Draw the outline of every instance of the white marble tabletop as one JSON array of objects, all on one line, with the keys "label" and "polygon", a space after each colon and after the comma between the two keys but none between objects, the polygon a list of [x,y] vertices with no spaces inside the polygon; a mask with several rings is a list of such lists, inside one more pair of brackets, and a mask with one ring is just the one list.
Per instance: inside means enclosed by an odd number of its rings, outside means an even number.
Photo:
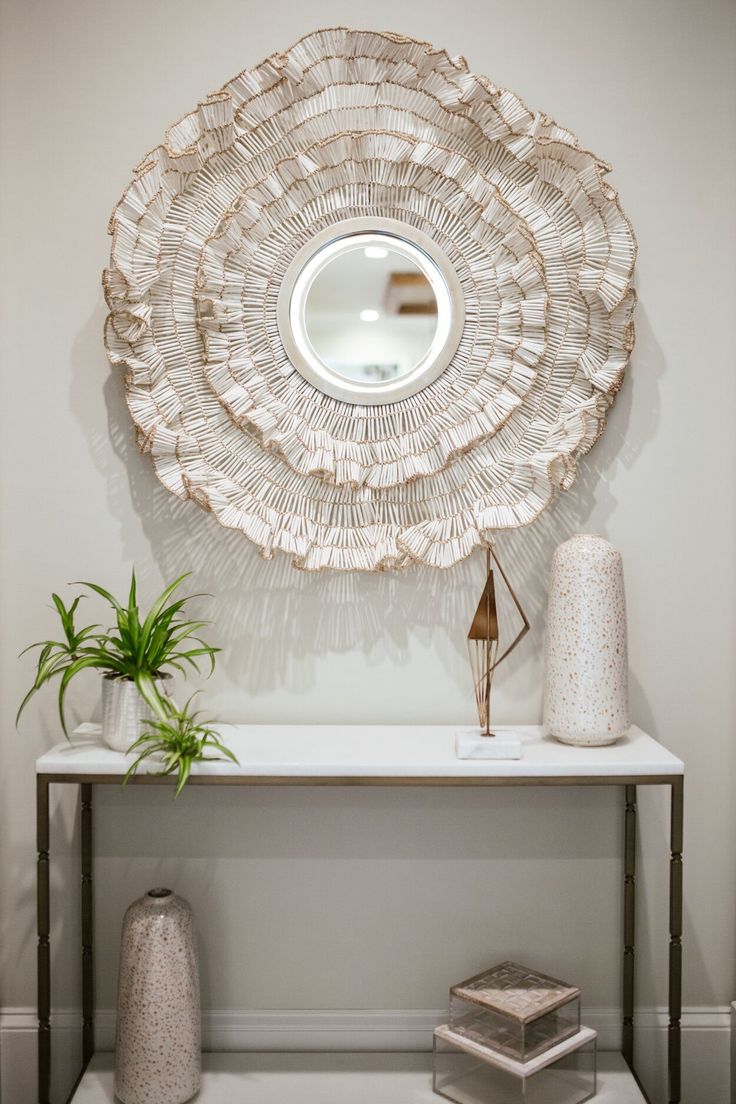
[{"label": "white marble tabletop", "polygon": [[[461,760],[456,757],[455,740],[460,725],[218,725],[217,731],[239,760],[239,765],[217,761],[194,764],[193,775],[270,778],[440,779],[526,778],[682,776],[684,763],[634,725],[620,741],[607,747],[589,748],[566,746],[545,735],[541,726],[497,726],[496,732],[517,735],[522,741],[522,758],[515,760]],[[133,758],[107,748],[102,742],[98,725],[81,725],[68,742],[59,744],[36,760],[37,773],[49,775],[88,775],[118,777],[126,772]],[[149,760],[138,769],[149,774],[160,768]]]}]

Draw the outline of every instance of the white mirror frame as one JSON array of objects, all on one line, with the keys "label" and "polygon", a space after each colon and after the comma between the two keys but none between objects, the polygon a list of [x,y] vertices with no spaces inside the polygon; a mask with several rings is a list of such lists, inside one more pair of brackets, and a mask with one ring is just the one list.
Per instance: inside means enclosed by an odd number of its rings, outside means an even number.
[{"label": "white mirror frame", "polygon": [[[349,403],[371,405],[393,403],[415,394],[432,382],[444,371],[457,349],[465,322],[464,302],[459,278],[446,255],[428,235],[396,219],[362,217],[345,220],[316,234],[295,256],[288,269],[280,290],[277,309],[280,335],[291,363],[305,379],[326,394]],[[432,287],[437,303],[437,330],[429,349],[412,370],[395,379],[372,383],[348,379],[333,370],[321,360],[313,348],[307,332],[305,310],[309,290],[317,275],[347,240],[363,241],[367,245],[387,236],[386,244],[403,255],[424,272]]]},{"label": "white mirror frame", "polygon": [[[127,401],[141,448],[151,455],[159,479],[172,493],[209,511],[222,525],[242,531],[267,559],[280,549],[305,570],[388,570],[416,563],[450,568],[502,530],[528,524],[574,481],[579,458],[597,442],[626,370],[633,343],[633,271],[636,249],[632,228],[607,177],[611,167],[543,112],[532,111],[513,93],[470,71],[464,59],[399,34],[335,28],[316,31],[226,83],[166,131],[165,140],[142,160],[110,219],[111,259],[103,280],[109,310],[104,339],[111,363],[124,366]],[[293,346],[284,317],[299,271],[321,242],[342,234],[351,223],[372,228],[398,222],[401,237],[422,249],[444,276],[452,304],[451,330],[439,356],[416,372],[414,393],[398,393],[388,402],[342,393]]]}]

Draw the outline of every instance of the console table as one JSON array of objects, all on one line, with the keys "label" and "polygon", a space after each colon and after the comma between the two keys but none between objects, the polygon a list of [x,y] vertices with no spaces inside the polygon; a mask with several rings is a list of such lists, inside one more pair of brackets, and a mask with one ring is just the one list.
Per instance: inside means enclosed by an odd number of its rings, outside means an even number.
[{"label": "console table", "polygon": [[[623,1057],[628,1068],[625,1100],[641,1100],[634,1068],[634,1033],[636,793],[639,785],[667,786],[671,794],[670,836],[668,1097],[670,1104],[680,1104],[680,1055],[683,809],[684,764],[636,726],[616,745],[600,748],[571,748],[546,737],[539,726],[508,728],[523,741],[523,757],[518,760],[457,760],[454,749],[455,726],[250,725],[218,726],[223,738],[239,759],[240,765],[212,761],[195,765],[189,784],[244,786],[266,785],[473,786],[619,786],[625,801],[623,853]],[[71,742],[59,745],[37,760],[38,1104],[49,1104],[51,1051],[50,888],[50,838],[49,793],[51,785],[78,785],[81,810],[81,942],[83,1063],[76,1100],[113,1100],[104,1085],[111,1084],[109,1071],[84,1074],[94,1055],[93,890],[92,787],[119,783],[132,759],[102,745],[96,725],[81,726]],[[172,785],[174,780],[154,775],[155,765],[147,761],[130,783],[136,785]],[[211,1080],[206,1099],[216,1098]],[[420,1060],[417,1076],[427,1079]],[[623,1099],[604,1091],[602,1099]],[[290,1099],[299,1104],[297,1092]]]}]

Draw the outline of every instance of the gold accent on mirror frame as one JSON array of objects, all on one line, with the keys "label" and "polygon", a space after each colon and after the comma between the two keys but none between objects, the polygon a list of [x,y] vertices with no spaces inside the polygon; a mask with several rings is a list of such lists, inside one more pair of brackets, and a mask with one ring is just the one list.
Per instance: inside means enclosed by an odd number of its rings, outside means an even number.
[{"label": "gold accent on mirror frame", "polygon": [[[448,568],[493,539],[493,531],[528,524],[574,479],[577,459],[597,441],[633,348],[635,236],[606,177],[610,166],[580,146],[575,136],[542,113],[532,113],[517,96],[470,72],[464,59],[401,35],[343,29],[319,30],[230,81],[167,131],[164,142],[144,158],[110,219],[111,261],[102,279],[109,310],[104,339],[111,363],[125,367],[127,400],[142,449],[151,453],[157,476],[171,492],[208,510],[225,526],[243,531],[267,559],[280,549],[303,569],[386,570],[418,563]],[[357,406],[324,394],[291,366],[278,332],[278,292],[291,260],[313,237],[352,219],[396,220],[443,252],[463,291],[465,318],[457,349],[444,371],[421,391],[386,405]]]}]

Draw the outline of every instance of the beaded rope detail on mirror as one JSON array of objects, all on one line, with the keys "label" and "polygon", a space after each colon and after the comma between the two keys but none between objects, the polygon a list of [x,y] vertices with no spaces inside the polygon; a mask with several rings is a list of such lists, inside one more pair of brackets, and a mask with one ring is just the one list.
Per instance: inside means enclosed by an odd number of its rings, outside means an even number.
[{"label": "beaded rope detail on mirror", "polygon": [[[158,477],[172,492],[213,512],[222,525],[242,530],[268,556],[280,548],[304,569],[378,570],[421,563],[448,568],[491,539],[494,530],[527,524],[574,478],[576,460],[597,440],[632,350],[634,236],[602,162],[544,114],[532,114],[515,95],[468,71],[465,60],[402,36],[338,29],[318,31],[228,83],[167,131],[165,142],[146,157],[111,217],[112,252],[103,283],[110,311],[104,336],[111,363],[125,365],[128,403],[142,448],[151,453]],[[292,368],[278,333],[278,292],[291,260],[314,236],[346,219],[392,218],[431,238],[455,269],[465,299],[465,323],[456,353],[440,376],[416,394],[388,405],[358,406],[325,395]]]}]

